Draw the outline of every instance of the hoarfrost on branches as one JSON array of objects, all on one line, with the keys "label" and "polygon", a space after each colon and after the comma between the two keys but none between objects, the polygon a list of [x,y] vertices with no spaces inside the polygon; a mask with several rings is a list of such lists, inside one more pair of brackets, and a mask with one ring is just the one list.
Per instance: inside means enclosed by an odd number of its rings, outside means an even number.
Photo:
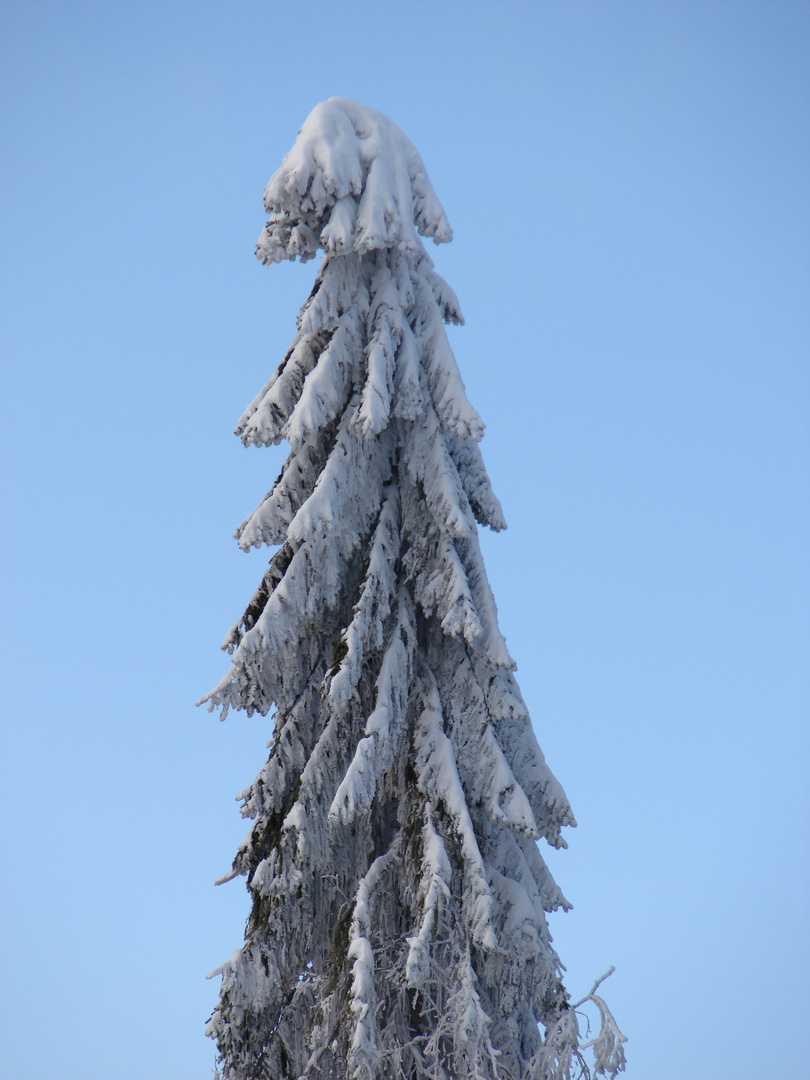
[{"label": "hoarfrost on branches", "polygon": [[593,1049],[596,1071],[613,1077],[624,1068],[623,1038],[595,987],[588,999],[601,1013],[600,1035],[583,1045],[546,922],[546,912],[569,906],[540,856],[537,839],[563,847],[562,827],[576,824],[564,792],[545,764],[514,676],[479,549],[477,526],[506,527],[478,448],[484,425],[467,398],[444,326],[463,321],[456,295],[436,272],[421,237],[447,243],[453,234],[415,147],[385,116],[354,101],[337,97],[316,107],[264,193],[269,219],[255,251],[263,263],[325,254],[287,355],[239,420],[237,432],[246,446],[289,442],[290,455],[272,489],[235,531],[240,548],[274,547],[267,572],[222,646],[233,655],[231,668],[204,700],[213,708],[272,714],[274,729],[268,761],[240,798],[251,827],[223,881],[244,874],[253,903],[242,946],[219,970],[222,992],[209,1024],[226,1080],[380,1080],[568,1080],[587,1071],[583,1050]]}]

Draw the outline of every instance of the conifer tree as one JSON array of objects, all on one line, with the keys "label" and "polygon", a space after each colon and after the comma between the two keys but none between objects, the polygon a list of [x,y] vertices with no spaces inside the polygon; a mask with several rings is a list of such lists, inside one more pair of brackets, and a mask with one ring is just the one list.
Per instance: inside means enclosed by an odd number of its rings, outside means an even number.
[{"label": "conifer tree", "polygon": [[[271,490],[235,532],[240,548],[267,545],[275,549],[263,579],[223,646],[233,655],[230,670],[206,699],[210,706],[273,715],[269,760],[241,797],[243,815],[253,822],[226,877],[245,875],[252,902],[243,945],[221,968],[221,997],[209,1024],[225,1080],[495,1080],[570,1078],[584,1065],[576,1017],[563,984],[544,913],[569,906],[542,860],[537,841],[565,847],[560,829],[575,822],[565,794],[544,761],[517,685],[481,557],[476,523],[501,531],[506,525],[479,452],[484,423],[467,400],[444,325],[463,321],[455,294],[436,272],[420,237],[446,243],[453,235],[414,146],[384,115],[348,99],[335,98],[315,108],[264,193],[269,219],[255,251],[263,263],[324,255],[287,356],[241,417],[236,431],[246,446],[289,442],[290,454]],[[594,1046],[597,1070],[613,1076],[623,1068],[623,1039],[599,997],[602,1026]]]}]

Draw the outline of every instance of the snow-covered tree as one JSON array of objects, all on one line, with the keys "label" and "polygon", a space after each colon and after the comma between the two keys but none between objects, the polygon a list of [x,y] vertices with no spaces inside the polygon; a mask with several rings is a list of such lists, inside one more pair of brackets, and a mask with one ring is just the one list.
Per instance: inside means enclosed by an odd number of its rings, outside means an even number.
[{"label": "snow-covered tree", "polygon": [[[209,1026],[226,1080],[382,1080],[545,1080],[573,1075],[581,1058],[577,1027],[547,926],[545,913],[569,906],[542,860],[537,840],[564,847],[561,828],[575,823],[566,796],[544,761],[518,688],[481,557],[476,522],[499,531],[506,526],[478,449],[484,425],[466,397],[444,325],[463,322],[457,298],[434,269],[420,237],[449,242],[451,229],[414,146],[383,114],[337,97],[315,108],[264,193],[269,219],[256,248],[263,263],[325,254],[287,355],[239,421],[237,432],[246,446],[289,442],[290,454],[271,490],[235,532],[241,549],[265,545],[275,549],[262,581],[224,643],[233,666],[204,702],[274,716],[270,758],[240,799],[251,827],[224,879],[245,874],[252,902],[243,945],[221,968],[221,994]],[[622,1037],[603,1007],[596,1048],[596,1067],[612,1076],[623,1067]]]}]

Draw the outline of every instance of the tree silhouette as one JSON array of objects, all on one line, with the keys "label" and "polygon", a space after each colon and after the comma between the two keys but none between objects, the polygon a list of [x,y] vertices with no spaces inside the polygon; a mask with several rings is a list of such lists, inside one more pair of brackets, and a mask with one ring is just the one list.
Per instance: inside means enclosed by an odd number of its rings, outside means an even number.
[{"label": "tree silhouette", "polygon": [[[544,865],[536,840],[565,847],[559,830],[575,823],[564,792],[545,764],[515,679],[479,548],[476,522],[498,531],[506,526],[478,449],[484,424],[467,400],[444,325],[463,322],[455,294],[435,271],[420,236],[446,243],[453,235],[417,152],[404,134],[379,112],[337,97],[315,108],[265,192],[269,220],[256,248],[263,263],[325,255],[288,354],[238,422],[237,432],[247,446],[290,442],[290,455],[271,491],[235,532],[241,548],[277,547],[241,619],[224,640],[233,666],[205,700],[213,707],[274,713],[270,758],[243,796],[243,814],[254,822],[225,878],[244,873],[253,903],[243,946],[222,968],[221,998],[209,1025],[226,1080],[322,1078],[447,1080],[566,1076],[583,1059],[544,913],[569,906]],[[602,1033],[602,1070],[613,1075],[623,1067],[622,1038],[610,1019]]]}]

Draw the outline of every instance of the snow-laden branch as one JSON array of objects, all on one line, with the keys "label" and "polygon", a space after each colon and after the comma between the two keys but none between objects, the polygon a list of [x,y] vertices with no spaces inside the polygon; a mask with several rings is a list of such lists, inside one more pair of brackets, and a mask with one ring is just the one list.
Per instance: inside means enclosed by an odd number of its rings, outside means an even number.
[{"label": "snow-laden branch", "polygon": [[[556,1022],[548,1028],[546,1038],[529,1065],[526,1080],[590,1080],[591,1072],[584,1052],[590,1049],[594,1055],[594,1073],[613,1079],[626,1069],[626,1059],[623,1046],[627,1039],[621,1032],[605,1002],[595,991],[614,971],[612,967],[596,981],[588,994],[572,1006],[564,1008]],[[597,1007],[601,1029],[596,1037],[585,1041],[581,1036],[578,1010],[589,1003]]]},{"label": "snow-laden branch", "polygon": [[375,1010],[376,1002],[373,949],[370,940],[372,933],[372,916],[371,909],[374,895],[386,870],[396,855],[393,849],[375,859],[359,884],[355,897],[347,955],[352,964],[352,978],[349,999],[349,1006],[355,1021],[349,1056],[352,1080],[374,1080],[379,1054],[377,1039]]},{"label": "snow-laden branch", "polygon": [[473,942],[481,948],[490,951],[497,951],[498,944],[493,925],[493,899],[462,785],[459,778],[452,745],[442,728],[441,704],[435,684],[429,688],[425,697],[425,705],[415,729],[417,785],[430,799],[433,806],[442,803],[452,819],[459,841],[465,869],[464,886],[469,929]]},{"label": "snow-laden branch", "polygon": [[416,634],[411,602],[405,589],[400,590],[396,623],[383,659],[376,683],[376,705],[365,726],[365,736],[358,742],[352,762],[333,799],[328,815],[329,821],[350,823],[358,813],[365,813],[370,809],[381,777],[390,769],[399,748],[408,701],[416,640]]}]

